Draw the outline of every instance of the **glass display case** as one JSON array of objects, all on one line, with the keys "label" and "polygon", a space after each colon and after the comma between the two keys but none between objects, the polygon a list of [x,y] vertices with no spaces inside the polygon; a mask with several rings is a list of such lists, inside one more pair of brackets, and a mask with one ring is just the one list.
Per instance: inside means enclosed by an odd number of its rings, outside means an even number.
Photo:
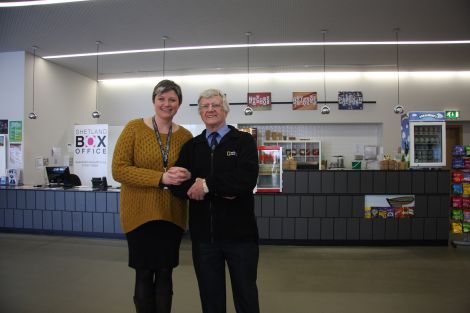
[{"label": "glass display case", "polygon": [[306,168],[316,169],[320,169],[321,159],[321,142],[318,140],[298,140],[294,141],[288,140],[282,140],[274,141],[265,141],[264,144],[267,145],[275,145],[280,146],[284,149],[282,150],[283,156],[283,160],[290,158],[296,161],[298,165],[302,166]]},{"label": "glass display case", "polygon": [[282,147],[278,146],[258,146],[259,168],[258,182],[256,188],[255,192],[282,192]]}]

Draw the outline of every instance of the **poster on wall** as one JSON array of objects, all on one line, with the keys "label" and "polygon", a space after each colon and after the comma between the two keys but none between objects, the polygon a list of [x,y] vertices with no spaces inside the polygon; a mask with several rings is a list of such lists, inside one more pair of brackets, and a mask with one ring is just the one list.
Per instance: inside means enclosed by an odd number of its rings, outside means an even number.
[{"label": "poster on wall", "polygon": [[292,110],[317,110],[317,92],[293,92],[292,105]]},{"label": "poster on wall", "polygon": [[247,103],[254,111],[258,111],[271,110],[272,108],[271,97],[271,93],[269,92],[256,92],[254,93],[248,93],[247,96]]},{"label": "poster on wall", "polygon": [[8,120],[3,119],[1,120],[0,121],[0,134],[8,134]]},{"label": "poster on wall", "polygon": [[0,134],[0,177],[5,177],[6,175],[6,136],[2,134]]},{"label": "poster on wall", "polygon": [[22,142],[22,121],[10,121],[9,124],[9,141],[12,142]]},{"label": "poster on wall", "polygon": [[108,131],[108,124],[93,124],[91,125],[75,125],[74,132],[74,156],[73,161],[74,173],[79,176],[83,185],[88,186],[92,185],[91,181],[93,177],[107,177]]},{"label": "poster on wall", "polygon": [[13,169],[19,169],[23,168],[23,153],[22,144],[20,143],[10,143],[9,145],[8,154],[9,152],[9,157],[8,168]]},{"label": "poster on wall", "polygon": [[415,200],[415,195],[365,195],[365,213],[364,217],[367,219],[381,218],[386,219],[392,218],[399,219],[406,218],[410,218],[414,216]]},{"label": "poster on wall", "polygon": [[338,94],[338,109],[341,110],[362,110],[363,108],[363,96],[361,91],[339,91]]}]

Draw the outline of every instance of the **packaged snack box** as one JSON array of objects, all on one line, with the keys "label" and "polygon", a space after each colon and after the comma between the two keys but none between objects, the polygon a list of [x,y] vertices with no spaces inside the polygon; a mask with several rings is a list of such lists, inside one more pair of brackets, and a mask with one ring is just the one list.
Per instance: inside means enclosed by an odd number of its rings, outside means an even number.
[{"label": "packaged snack box", "polygon": [[452,232],[456,234],[462,234],[463,232],[463,227],[462,223],[457,222],[453,222],[452,225]]},{"label": "packaged snack box", "polygon": [[470,156],[470,145],[466,146],[465,147],[465,152],[466,156]]},{"label": "packaged snack box", "polygon": [[466,195],[470,195],[470,183],[464,183],[462,184],[463,188],[463,194]]},{"label": "packaged snack box", "polygon": [[470,222],[470,209],[464,209],[463,212],[463,220],[466,222]]},{"label": "packaged snack box", "polygon": [[456,183],[460,183],[463,182],[464,177],[464,173],[459,171],[455,171],[457,172],[452,172],[452,182]]},{"label": "packaged snack box", "polygon": [[463,221],[463,210],[459,209],[452,209],[451,214],[451,216],[452,220],[457,221]]},{"label": "packaged snack box", "polygon": [[466,182],[470,182],[470,172],[463,172],[463,181]]},{"label": "packaged snack box", "polygon": [[466,197],[465,196],[462,200],[462,207],[465,208],[470,208],[470,198]]},{"label": "packaged snack box", "polygon": [[462,184],[452,184],[452,193],[455,194],[459,195],[463,194],[463,188]]},{"label": "packaged snack box", "polygon": [[452,147],[452,156],[465,156],[466,154],[466,147],[462,145],[456,145]]},{"label": "packaged snack box", "polygon": [[470,222],[464,222],[463,225],[463,232],[465,233],[469,233],[470,231]]},{"label": "packaged snack box", "polygon": [[460,196],[452,196],[452,207],[455,208],[462,208],[463,206],[463,198]]},{"label": "packaged snack box", "polygon": [[465,164],[463,159],[459,158],[455,158],[457,159],[452,159],[452,168],[455,169],[461,169],[465,168]]},{"label": "packaged snack box", "polygon": [[464,166],[467,170],[468,169],[470,168],[470,159],[464,159]]}]

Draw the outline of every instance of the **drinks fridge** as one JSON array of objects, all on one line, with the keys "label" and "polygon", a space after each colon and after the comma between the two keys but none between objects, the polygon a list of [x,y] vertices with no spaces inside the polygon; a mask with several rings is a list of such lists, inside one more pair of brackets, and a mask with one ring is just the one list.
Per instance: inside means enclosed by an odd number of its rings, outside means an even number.
[{"label": "drinks fridge", "polygon": [[446,165],[446,135],[445,112],[408,112],[409,124],[409,143],[410,167],[418,168],[419,167],[441,167]]}]

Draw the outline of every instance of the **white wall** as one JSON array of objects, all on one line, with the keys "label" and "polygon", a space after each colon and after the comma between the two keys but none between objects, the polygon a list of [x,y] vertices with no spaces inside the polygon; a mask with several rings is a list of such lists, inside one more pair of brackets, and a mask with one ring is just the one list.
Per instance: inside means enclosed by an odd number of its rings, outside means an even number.
[{"label": "white wall", "polygon": [[44,170],[35,168],[35,157],[48,157],[51,165],[55,162],[51,154],[52,147],[59,147],[62,151],[62,157],[56,160],[58,165],[64,164],[64,157],[67,153],[67,143],[73,144],[73,124],[92,124],[97,122],[90,116],[95,108],[95,102],[96,82],[53,63],[40,58],[36,58],[35,71],[35,111],[40,117],[36,120],[29,120],[27,116],[32,109],[32,76],[33,56],[26,53],[26,92],[25,111],[23,116],[25,127],[24,149],[25,153],[24,168],[24,184],[39,184],[44,183]]},{"label": "white wall", "polygon": [[[324,124],[347,123],[371,124],[375,123],[382,124],[384,152],[393,155],[400,144],[400,116],[392,112],[397,102],[397,73],[326,73],[327,100],[336,101],[338,90],[362,90],[365,101],[376,101],[376,104],[364,104],[364,111],[339,111],[336,104],[331,105],[331,115],[321,115],[319,111],[292,111],[290,105],[278,104],[273,106],[271,111],[256,112],[251,116],[245,116],[243,112],[244,106],[232,106],[227,122],[234,124],[248,124],[305,123]],[[461,111],[462,120],[470,120],[470,99],[468,89],[470,85],[470,73],[405,73],[401,72],[400,77],[400,104],[404,105],[407,111],[419,111],[430,110],[441,111],[451,109],[457,109]],[[151,93],[159,78],[153,79],[116,82],[109,81],[101,83],[99,88],[100,102],[103,108],[103,121],[115,126],[123,125],[132,118],[152,115]],[[229,102],[246,102],[247,82],[246,75],[233,75],[229,76],[198,76],[168,77],[180,84],[183,90],[183,104],[176,118],[177,123],[194,124],[200,122],[196,107],[190,107],[189,103],[196,103],[199,92],[204,89],[213,87],[222,89],[227,95]],[[310,74],[270,74],[250,76],[250,91],[271,91],[273,102],[291,101],[292,91],[318,91],[319,101],[324,101],[323,88],[323,73],[312,73]]]}]

